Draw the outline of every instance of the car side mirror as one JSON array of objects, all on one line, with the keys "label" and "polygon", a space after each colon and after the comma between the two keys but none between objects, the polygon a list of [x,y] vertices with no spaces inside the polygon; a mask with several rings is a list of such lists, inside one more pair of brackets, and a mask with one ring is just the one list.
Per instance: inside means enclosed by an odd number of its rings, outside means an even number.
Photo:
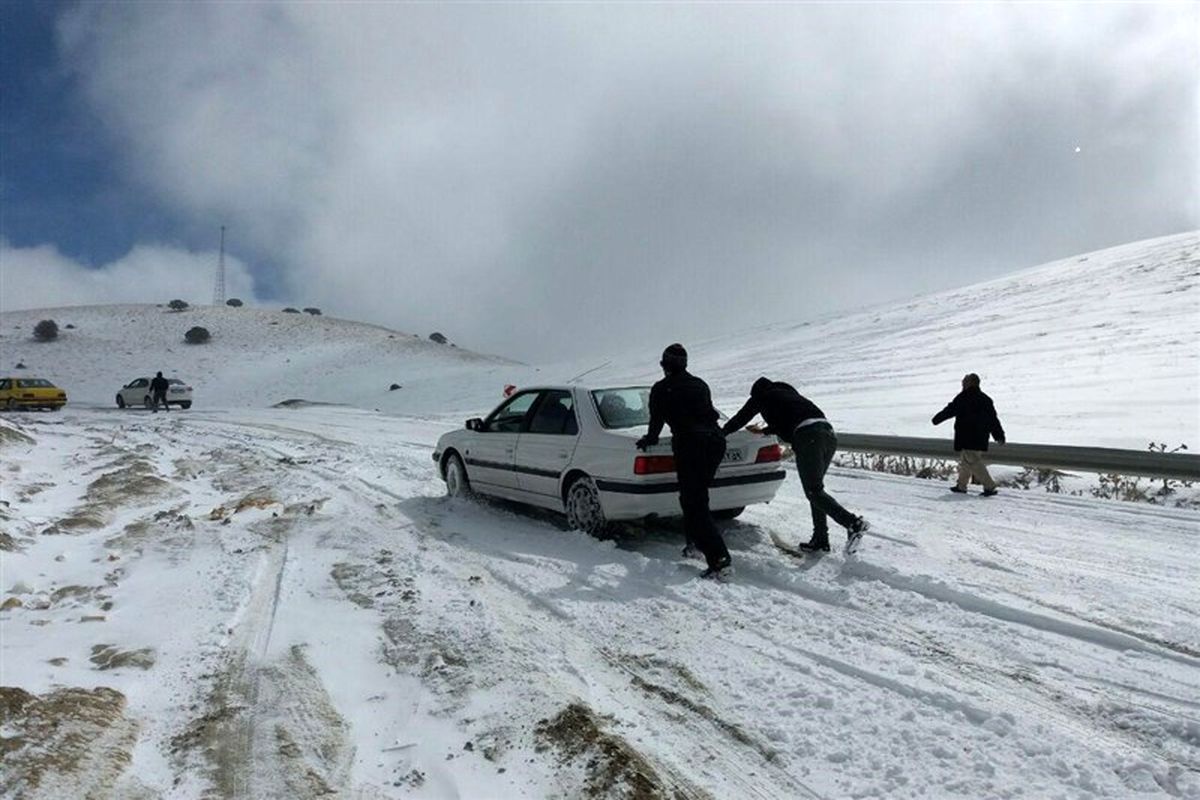
[{"label": "car side mirror", "polygon": [[483,420],[480,418],[471,418],[466,421],[465,425],[466,429],[473,431],[482,431],[483,427]]}]

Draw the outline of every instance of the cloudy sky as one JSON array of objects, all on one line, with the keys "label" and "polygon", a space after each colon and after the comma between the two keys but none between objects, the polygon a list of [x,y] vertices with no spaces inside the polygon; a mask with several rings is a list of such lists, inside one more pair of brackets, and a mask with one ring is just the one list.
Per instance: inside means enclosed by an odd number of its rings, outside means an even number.
[{"label": "cloudy sky", "polygon": [[92,302],[210,300],[219,226],[228,225],[232,289],[261,303],[306,305],[419,333],[439,329],[466,347],[538,360],[684,342],[777,320],[798,320],[979,280],[1102,246],[1200,228],[1200,4],[1072,4],[396,3],[115,3],[3,3],[0,30],[0,308]]}]

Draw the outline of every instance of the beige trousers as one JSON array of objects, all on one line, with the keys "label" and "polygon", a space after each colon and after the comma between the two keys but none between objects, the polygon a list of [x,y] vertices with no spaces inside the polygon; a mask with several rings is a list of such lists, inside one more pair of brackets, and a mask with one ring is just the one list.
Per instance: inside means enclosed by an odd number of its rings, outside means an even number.
[{"label": "beige trousers", "polygon": [[957,486],[961,489],[967,489],[970,479],[974,478],[987,490],[995,489],[996,485],[989,473],[981,451],[964,449],[960,451],[959,456]]}]

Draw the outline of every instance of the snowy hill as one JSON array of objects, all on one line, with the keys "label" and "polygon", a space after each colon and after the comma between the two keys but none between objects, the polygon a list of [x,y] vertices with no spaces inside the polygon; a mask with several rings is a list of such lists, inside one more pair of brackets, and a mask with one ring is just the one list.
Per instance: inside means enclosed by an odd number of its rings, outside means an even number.
[{"label": "snowy hill", "polygon": [[[478,354],[378,326],[327,317],[250,308],[199,306],[180,312],[149,305],[62,307],[0,314],[0,369],[8,375],[17,362],[26,364],[25,374],[49,378],[67,389],[73,404],[113,405],[116,389],[130,380],[162,370],[167,376],[177,376],[195,386],[197,407],[263,406],[294,398],[410,412],[442,408],[447,398],[470,396],[472,388],[486,383],[488,400],[495,396],[498,377],[487,381],[490,372],[504,366],[506,373],[514,366],[503,359]],[[56,342],[35,342],[30,333],[39,319],[54,319],[61,328]],[[208,329],[213,338],[205,345],[184,344],[183,334],[194,325]],[[388,392],[391,383],[401,384],[403,390]]]},{"label": "snowy hill", "polygon": [[[1144,448],[1149,440],[1200,447],[1200,231],[1125,245],[1062,260],[995,280],[883,307],[801,324],[773,325],[689,345],[693,371],[707,379],[726,413],[734,412],[755,378],[763,374],[793,383],[817,402],[843,430],[896,435],[938,435],[946,431],[930,427],[929,418],[953,396],[963,373],[978,372],[1000,411],[1011,440]],[[642,354],[624,357],[596,375],[615,382],[653,379],[661,345],[653,342]]]}]

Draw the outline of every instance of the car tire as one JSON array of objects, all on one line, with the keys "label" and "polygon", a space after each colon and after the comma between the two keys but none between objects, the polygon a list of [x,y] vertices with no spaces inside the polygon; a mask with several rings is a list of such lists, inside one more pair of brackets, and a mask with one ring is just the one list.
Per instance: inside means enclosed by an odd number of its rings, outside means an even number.
[{"label": "car tire", "polygon": [[17,409],[17,404],[15,399],[9,398],[6,402],[5,407],[7,411],[12,412]]},{"label": "car tire", "polygon": [[444,475],[448,497],[470,497],[472,492],[465,465],[458,453],[451,453],[446,460]]},{"label": "car tire", "polygon": [[190,409],[190,408],[192,404],[190,401],[184,401],[179,404],[182,409]]},{"label": "car tire", "polygon": [[612,533],[612,525],[606,518],[600,501],[599,492],[594,480],[584,475],[575,479],[566,492],[565,507],[568,524],[571,529],[579,530],[598,538],[607,538]]},{"label": "car tire", "polygon": [[145,396],[143,402],[144,407],[148,410],[152,410],[154,406],[152,398],[149,396]]},{"label": "car tire", "polygon": [[712,512],[712,516],[718,520],[732,520],[740,516],[745,510],[745,506],[739,507],[715,510]]},{"label": "car tire", "polygon": [[119,409],[123,409],[126,408],[126,403],[123,397],[119,393],[116,397],[116,404]]}]

